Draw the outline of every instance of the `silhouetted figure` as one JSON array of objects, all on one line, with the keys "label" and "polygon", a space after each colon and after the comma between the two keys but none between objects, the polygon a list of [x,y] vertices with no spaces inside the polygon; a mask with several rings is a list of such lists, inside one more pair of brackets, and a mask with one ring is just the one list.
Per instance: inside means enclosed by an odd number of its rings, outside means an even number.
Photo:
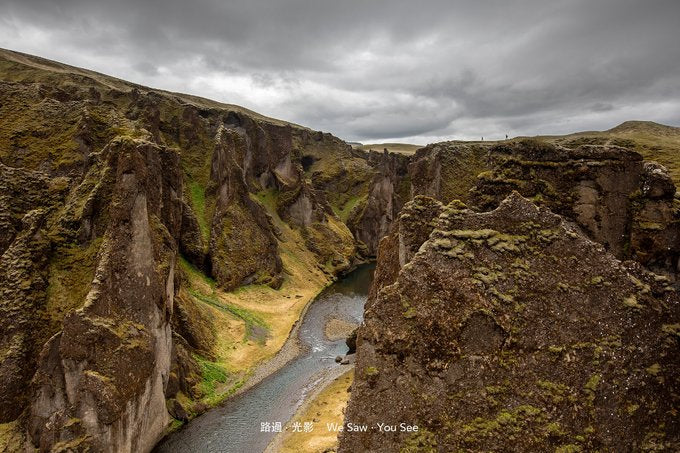
[{"label": "silhouetted figure", "polygon": [[506,141],[508,138],[508,134],[505,135]]},{"label": "silhouetted figure", "polygon": [[482,135],[481,140],[482,141],[484,141],[484,137]]}]

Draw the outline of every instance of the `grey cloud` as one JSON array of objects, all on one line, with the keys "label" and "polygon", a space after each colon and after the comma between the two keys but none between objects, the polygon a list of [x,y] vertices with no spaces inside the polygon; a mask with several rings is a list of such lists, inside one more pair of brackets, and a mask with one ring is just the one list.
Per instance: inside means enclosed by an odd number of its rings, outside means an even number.
[{"label": "grey cloud", "polygon": [[0,46],[36,54],[104,72],[140,83],[237,103],[260,112],[333,133],[350,140],[408,139],[420,142],[431,139],[464,138],[510,133],[525,134],[554,133],[609,127],[628,119],[649,119],[678,125],[680,118],[680,1],[590,0],[446,1],[330,0],[168,1],[4,0],[0,28]]}]

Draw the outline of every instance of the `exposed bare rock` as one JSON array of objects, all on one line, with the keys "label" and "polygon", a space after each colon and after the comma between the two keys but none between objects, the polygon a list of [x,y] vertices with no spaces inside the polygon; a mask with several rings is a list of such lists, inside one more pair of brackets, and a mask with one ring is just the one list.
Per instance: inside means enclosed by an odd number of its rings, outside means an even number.
[{"label": "exposed bare rock", "polygon": [[304,181],[297,185],[289,187],[284,187],[280,194],[277,205],[277,212],[279,216],[293,226],[300,228],[308,227],[315,222],[320,222],[325,220],[327,214],[333,214],[324,197],[309,184]]},{"label": "exposed bare rock", "polygon": [[477,145],[466,145],[446,142],[429,145],[416,151],[408,166],[408,170],[412,183],[411,196],[425,195],[447,203],[455,199],[467,202],[470,190],[476,185],[477,175],[490,169],[492,164],[489,147]]},{"label": "exposed bare rock", "polygon": [[471,203],[484,210],[493,208],[513,189],[558,213],[577,222],[591,238],[602,244],[620,259],[632,258],[672,276],[677,272],[680,253],[680,209],[673,199],[675,188],[665,169],[656,163],[644,163],[640,155],[630,150],[614,147],[584,146],[574,149],[558,148],[536,141],[526,141],[513,145],[498,145],[491,149],[494,162],[493,170],[482,174],[471,196]]},{"label": "exposed bare rock", "polygon": [[207,252],[203,237],[200,229],[200,225],[190,204],[183,200],[180,242],[180,251],[190,262],[200,268],[205,268]]},{"label": "exposed bare rock", "polygon": [[642,183],[641,191],[643,196],[652,199],[672,199],[676,192],[676,187],[667,169],[661,165],[655,162],[645,162],[643,166]]},{"label": "exposed bare rock", "polygon": [[407,169],[408,158],[402,155],[389,153],[385,150],[382,154],[374,152],[370,152],[370,159],[376,166],[378,173],[374,177],[369,188],[368,197],[352,214],[348,222],[355,238],[365,244],[368,254],[375,256],[377,252],[379,241],[391,231],[392,225],[403,205],[410,198],[410,182]]},{"label": "exposed bare rock", "polygon": [[232,289],[245,284],[253,283],[268,284],[274,287],[280,287],[282,264],[278,252],[278,246],[266,213],[260,205],[251,200],[248,194],[243,163],[248,161],[247,157],[250,150],[246,137],[237,131],[223,128],[218,131],[218,136],[212,160],[211,178],[217,188],[216,205],[212,223],[210,249],[211,269],[218,283],[226,289]]},{"label": "exposed bare rock", "polygon": [[[390,257],[378,263],[379,287],[370,297],[363,325],[358,332],[356,373],[345,421],[375,427],[364,432],[343,432],[340,441],[340,452],[425,451],[674,451],[680,448],[680,425],[676,414],[680,396],[680,351],[678,344],[680,301],[665,279],[645,271],[635,262],[622,263],[600,245],[584,236],[576,226],[514,193],[491,212],[477,213],[455,203],[444,208],[431,234],[411,259],[399,267],[398,253],[386,251],[405,240],[415,248],[429,221],[425,217],[421,226],[400,228],[381,242],[380,257]],[[418,426],[418,432],[400,431],[400,422]],[[377,423],[397,426],[396,432],[380,432]]]},{"label": "exposed bare rock", "polygon": [[172,343],[170,321],[173,309],[176,242],[171,239],[178,236],[181,222],[181,203],[175,195],[183,192],[178,153],[147,142],[116,140],[100,156],[117,172],[110,211],[111,223],[106,231],[96,274],[84,307],[68,314],[64,320],[62,330],[47,342],[39,358],[39,368],[33,380],[34,389],[28,426],[32,442],[41,450],[66,448],[76,451],[94,450],[117,452],[148,451],[164,431],[168,418],[164,393],[169,374]]}]

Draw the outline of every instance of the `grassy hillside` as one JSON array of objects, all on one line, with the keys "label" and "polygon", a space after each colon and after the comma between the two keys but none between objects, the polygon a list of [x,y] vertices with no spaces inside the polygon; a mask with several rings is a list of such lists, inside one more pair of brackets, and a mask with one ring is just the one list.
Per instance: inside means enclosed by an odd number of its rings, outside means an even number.
[{"label": "grassy hillside", "polygon": [[76,84],[82,87],[95,87],[99,90],[103,87],[124,92],[129,92],[136,89],[142,91],[151,90],[180,102],[202,108],[227,110],[243,113],[254,119],[280,125],[289,124],[299,128],[308,129],[296,124],[265,116],[253,111],[237,105],[228,104],[192,95],[150,88],[93,71],[69,65],[35,56],[0,48],[0,74],[2,74],[2,81],[11,82],[35,82],[48,83],[53,86],[66,87]]}]

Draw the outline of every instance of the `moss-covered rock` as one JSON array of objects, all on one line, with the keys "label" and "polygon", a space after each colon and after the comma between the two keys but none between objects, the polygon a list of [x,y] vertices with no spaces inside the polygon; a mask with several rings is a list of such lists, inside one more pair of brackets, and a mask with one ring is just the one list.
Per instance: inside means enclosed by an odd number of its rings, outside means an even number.
[{"label": "moss-covered rock", "polygon": [[[677,337],[673,326],[680,317],[678,295],[661,279],[631,261],[624,264],[561,217],[513,193],[493,211],[477,213],[456,203],[446,206],[421,198],[406,206],[395,232],[382,240],[376,277],[357,340],[357,370],[380,370],[356,374],[345,422],[360,424],[416,424],[428,437],[421,447],[436,446],[439,451],[551,451],[642,450],[652,447],[673,452],[680,447],[680,428],[676,414],[680,392],[680,374]],[[407,432],[385,433],[370,429],[365,432],[343,432],[338,451],[412,451],[417,436]],[[440,214],[427,235],[428,215],[407,216],[418,204]],[[409,244],[403,262],[399,250],[401,243]]]}]

